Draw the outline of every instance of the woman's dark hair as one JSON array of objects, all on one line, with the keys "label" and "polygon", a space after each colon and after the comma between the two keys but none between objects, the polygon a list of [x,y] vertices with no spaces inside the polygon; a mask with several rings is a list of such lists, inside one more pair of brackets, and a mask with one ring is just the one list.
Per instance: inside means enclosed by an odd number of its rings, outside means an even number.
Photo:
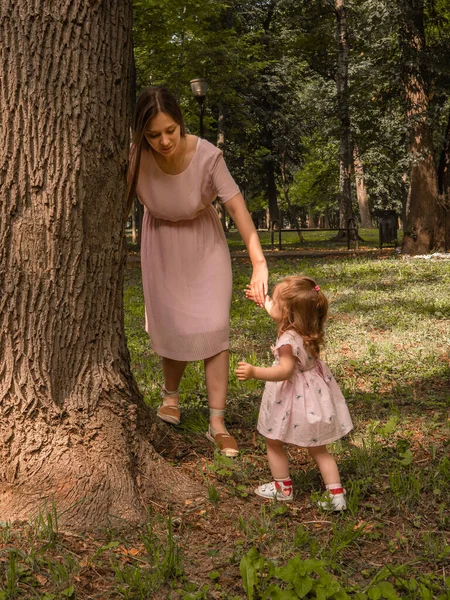
[{"label": "woman's dark hair", "polygon": [[144,134],[148,122],[161,112],[165,113],[171,117],[180,127],[180,135],[184,137],[186,133],[182,113],[178,103],[174,96],[167,88],[160,86],[145,88],[140,94],[137,101],[134,113],[132,125],[132,143],[131,147],[128,174],[127,210],[126,217],[130,212],[135,196],[140,164],[142,149],[147,151],[151,148]]}]

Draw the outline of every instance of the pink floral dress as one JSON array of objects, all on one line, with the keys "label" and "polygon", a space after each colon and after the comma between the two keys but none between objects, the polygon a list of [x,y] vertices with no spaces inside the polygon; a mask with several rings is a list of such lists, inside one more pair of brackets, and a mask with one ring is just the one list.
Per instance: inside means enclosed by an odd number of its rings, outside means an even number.
[{"label": "pink floral dress", "polygon": [[279,361],[279,348],[285,345],[290,345],[294,356],[297,358],[293,375],[289,380],[280,382],[267,382],[262,399],[257,427],[259,432],[266,437],[302,447],[311,447],[325,445],[342,438],[353,428],[352,422],[346,402],[329,368],[322,360],[314,358],[305,348],[302,338],[294,330],[289,330],[280,336],[272,350],[275,356],[274,367]]}]

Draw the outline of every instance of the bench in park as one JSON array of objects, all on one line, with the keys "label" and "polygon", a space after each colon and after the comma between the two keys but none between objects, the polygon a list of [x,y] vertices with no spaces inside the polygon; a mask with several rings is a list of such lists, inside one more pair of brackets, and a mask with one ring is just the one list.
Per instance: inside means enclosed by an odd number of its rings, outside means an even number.
[{"label": "bench in park", "polygon": [[296,232],[301,235],[302,232],[324,232],[328,231],[339,232],[345,232],[347,243],[347,247],[349,250],[351,241],[355,241],[355,249],[358,250],[359,244],[358,228],[354,219],[351,217],[348,221],[346,229],[338,227],[334,228],[286,228],[280,227],[278,221],[273,221],[272,225],[269,230],[271,233],[271,246],[273,251],[275,246],[274,241],[275,234],[278,233],[278,249],[282,251],[282,233],[287,232]]}]

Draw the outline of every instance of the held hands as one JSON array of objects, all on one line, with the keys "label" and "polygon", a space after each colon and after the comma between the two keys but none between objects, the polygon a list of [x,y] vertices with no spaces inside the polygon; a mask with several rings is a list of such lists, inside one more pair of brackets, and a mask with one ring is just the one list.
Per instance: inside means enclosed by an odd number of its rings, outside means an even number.
[{"label": "held hands", "polygon": [[260,306],[265,308],[269,315],[271,314],[272,303],[273,304],[272,300],[268,294],[265,295],[263,304],[259,304],[255,299],[251,285],[247,285],[244,291],[245,295],[246,298],[253,301],[259,305]]},{"label": "held hands", "polygon": [[264,302],[265,296],[268,291],[268,271],[266,263],[253,267],[253,271],[251,281],[248,287],[251,293],[247,298],[252,300],[258,305],[262,307],[264,306]]},{"label": "held hands", "polygon": [[245,381],[254,378],[254,366],[245,362],[239,362],[238,367],[235,371],[237,378],[241,381]]}]

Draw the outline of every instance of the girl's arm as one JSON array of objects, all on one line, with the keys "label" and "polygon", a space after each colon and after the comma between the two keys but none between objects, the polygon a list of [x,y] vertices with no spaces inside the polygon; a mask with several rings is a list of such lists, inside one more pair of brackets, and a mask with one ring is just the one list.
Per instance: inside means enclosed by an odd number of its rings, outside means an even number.
[{"label": "girl's arm", "polygon": [[259,237],[245,203],[243,196],[239,193],[231,199],[224,203],[224,205],[228,213],[233,220],[248,250],[253,269],[251,281],[252,298],[259,306],[264,306],[264,297],[268,290],[268,270],[266,261],[260,244]]},{"label": "girl's arm", "polygon": [[264,381],[271,381],[273,382],[289,380],[294,371],[295,363],[296,359],[292,353],[292,349],[290,345],[284,345],[279,348],[279,364],[268,368],[254,366],[244,362],[239,362],[236,371],[237,378],[242,381],[250,379],[256,379]]}]

